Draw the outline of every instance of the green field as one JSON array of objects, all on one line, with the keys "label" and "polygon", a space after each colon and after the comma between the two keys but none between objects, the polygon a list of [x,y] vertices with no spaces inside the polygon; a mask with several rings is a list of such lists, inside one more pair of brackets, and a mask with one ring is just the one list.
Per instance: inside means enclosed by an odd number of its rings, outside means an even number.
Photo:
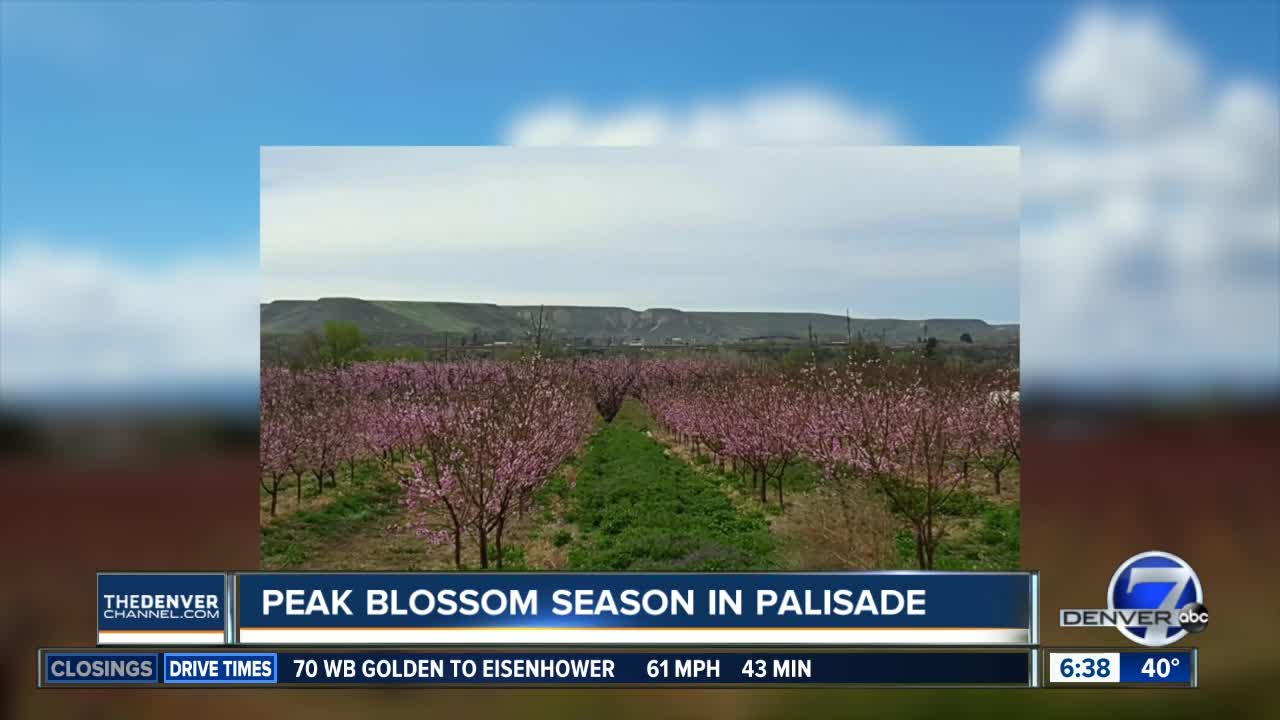
[{"label": "green field", "polygon": [[641,405],[630,401],[612,424],[602,428],[593,438],[583,460],[568,508],[579,532],[568,552],[570,568],[580,570],[759,570],[776,568],[777,542],[770,534],[768,521],[762,512],[737,507],[713,476],[699,471],[644,433],[649,423]]}]

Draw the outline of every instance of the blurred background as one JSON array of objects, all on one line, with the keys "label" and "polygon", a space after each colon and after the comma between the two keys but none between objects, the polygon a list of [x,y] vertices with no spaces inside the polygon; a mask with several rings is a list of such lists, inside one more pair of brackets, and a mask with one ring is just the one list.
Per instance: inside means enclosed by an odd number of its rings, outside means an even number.
[{"label": "blurred background", "polygon": [[[1277,580],[1259,571],[1273,563],[1280,458],[1280,12],[1273,2],[1195,2],[1113,7],[1070,3],[628,4],[393,4],[0,3],[0,454],[0,717],[209,717],[235,712],[325,715],[438,712],[742,717],[1003,712],[1067,717],[1085,709],[1151,717],[1271,717]],[[1059,691],[1054,693],[765,691],[203,692],[35,692],[34,648],[91,643],[94,572],[101,570],[243,570],[257,567],[256,382],[258,367],[258,152],[262,145],[694,145],[883,143],[1021,146],[1023,199],[1021,324],[1024,401],[1023,565],[1043,571],[1046,621],[1056,608],[1097,606],[1116,564],[1135,552],[1156,548],[1180,554],[1198,569],[1215,622],[1201,637],[1203,689],[1192,693]],[[1045,643],[1112,644],[1119,634],[1045,629]]]}]

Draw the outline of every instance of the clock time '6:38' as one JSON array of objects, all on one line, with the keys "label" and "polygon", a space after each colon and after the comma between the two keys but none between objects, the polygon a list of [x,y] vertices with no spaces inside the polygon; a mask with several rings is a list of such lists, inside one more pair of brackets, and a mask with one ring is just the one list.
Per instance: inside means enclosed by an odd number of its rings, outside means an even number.
[{"label": "clock time '6:38'", "polygon": [[1055,652],[1050,654],[1050,683],[1104,683],[1119,682],[1120,653],[1092,652],[1065,653]]}]

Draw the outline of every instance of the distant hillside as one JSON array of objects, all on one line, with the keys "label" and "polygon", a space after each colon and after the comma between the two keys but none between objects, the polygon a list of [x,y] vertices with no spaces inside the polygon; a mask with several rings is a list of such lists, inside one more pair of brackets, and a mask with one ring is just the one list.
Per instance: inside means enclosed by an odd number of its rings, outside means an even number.
[{"label": "distant hillside", "polygon": [[[327,298],[311,301],[280,300],[261,305],[261,332],[265,335],[292,335],[322,329],[327,320],[353,322],[376,343],[419,344],[429,337],[441,335],[470,336],[490,341],[518,340],[527,334],[539,310],[538,306],[505,306],[475,303],[376,301],[348,298]],[[760,339],[807,339],[810,330],[821,339],[838,339],[846,336],[846,317],[814,313],[725,312],[688,312],[665,307],[639,311],[619,307],[545,306],[544,323],[555,337],[573,340],[640,342],[645,344],[742,342]],[[856,319],[852,320],[853,333],[894,344],[910,343],[926,333],[944,342],[958,342],[965,332],[978,344],[1005,344],[1018,337],[1018,325],[992,325],[977,319]]]}]

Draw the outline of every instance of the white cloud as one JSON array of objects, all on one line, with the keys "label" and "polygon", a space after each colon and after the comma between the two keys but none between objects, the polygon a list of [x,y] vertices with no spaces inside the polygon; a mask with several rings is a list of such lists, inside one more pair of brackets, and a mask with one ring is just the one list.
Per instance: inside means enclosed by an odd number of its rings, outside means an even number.
[{"label": "white cloud", "polygon": [[261,245],[266,299],[333,296],[516,303],[552,302],[694,309],[840,311],[852,305],[890,316],[976,316],[1004,322],[1016,316],[1018,153],[1014,148],[700,148],[663,146],[616,148],[265,148],[262,153]]},{"label": "white cloud", "polygon": [[1200,60],[1168,32],[1158,18],[1148,15],[1125,16],[1102,8],[1083,11],[1071,25],[1059,43],[1049,51],[1035,78],[1036,98],[1055,120],[1098,126],[1109,131],[1145,131],[1158,124],[1179,119],[1199,96],[1204,73]]},{"label": "white cloud", "polygon": [[258,272],[254,258],[188,258],[172,264],[147,267],[119,262],[92,252],[68,249],[45,241],[24,239],[7,249],[0,272],[0,385],[7,400],[27,396],[70,395],[122,387],[188,383],[212,379],[253,382],[258,367]]},{"label": "white cloud", "polygon": [[1280,116],[1275,88],[1241,77],[1213,85],[1206,62],[1160,19],[1093,9],[1068,26],[1064,38],[1052,48],[1032,80],[1038,105],[1018,139],[1023,148],[1023,363],[1027,380],[1097,379],[1100,373],[1132,380],[1211,382],[1280,377]]},{"label": "white cloud", "polygon": [[679,145],[696,147],[824,145],[882,145],[903,142],[904,132],[887,112],[863,108],[828,92],[812,88],[796,87],[765,90],[732,100],[699,100],[685,106],[639,103],[611,111],[591,112],[572,102],[551,102],[518,115],[506,130],[505,143],[519,146],[628,146]]},{"label": "white cloud", "polygon": [[[681,167],[674,151],[643,168],[585,166],[565,148],[526,148],[516,151],[527,164],[478,163],[471,150],[436,150],[430,164],[402,149],[294,153],[263,165],[263,259],[267,284],[261,292],[253,260],[186,261],[148,268],[32,241],[5,254],[0,272],[0,385],[6,394],[20,390],[257,372],[257,298],[348,295],[622,304],[781,308],[790,302],[877,314],[928,289],[944,297],[938,278],[1006,278],[1012,255],[995,226],[1017,209],[1016,177],[1003,158],[930,162],[914,173],[863,164],[860,173],[821,163],[712,172]],[[1280,186],[1277,93],[1273,85],[1242,77],[1218,79],[1208,61],[1157,17],[1091,9],[1067,26],[1028,79],[1035,110],[1011,144],[1022,144],[1024,369],[1027,379],[1089,379],[1167,375],[1202,381],[1226,377],[1275,377],[1280,366]],[[890,114],[819,89],[787,89],[681,103],[651,102],[596,110],[571,102],[541,104],[513,118],[502,139],[523,146],[678,146],[682,149],[752,145],[880,144],[908,141],[910,133]],[[824,246],[819,220],[839,229],[857,225],[856,252]],[[930,315],[983,314],[952,307],[918,311]],[[884,230],[932,216],[905,236]],[[1018,284],[983,299],[992,305]],[[673,228],[701,228],[696,239]]]}]

